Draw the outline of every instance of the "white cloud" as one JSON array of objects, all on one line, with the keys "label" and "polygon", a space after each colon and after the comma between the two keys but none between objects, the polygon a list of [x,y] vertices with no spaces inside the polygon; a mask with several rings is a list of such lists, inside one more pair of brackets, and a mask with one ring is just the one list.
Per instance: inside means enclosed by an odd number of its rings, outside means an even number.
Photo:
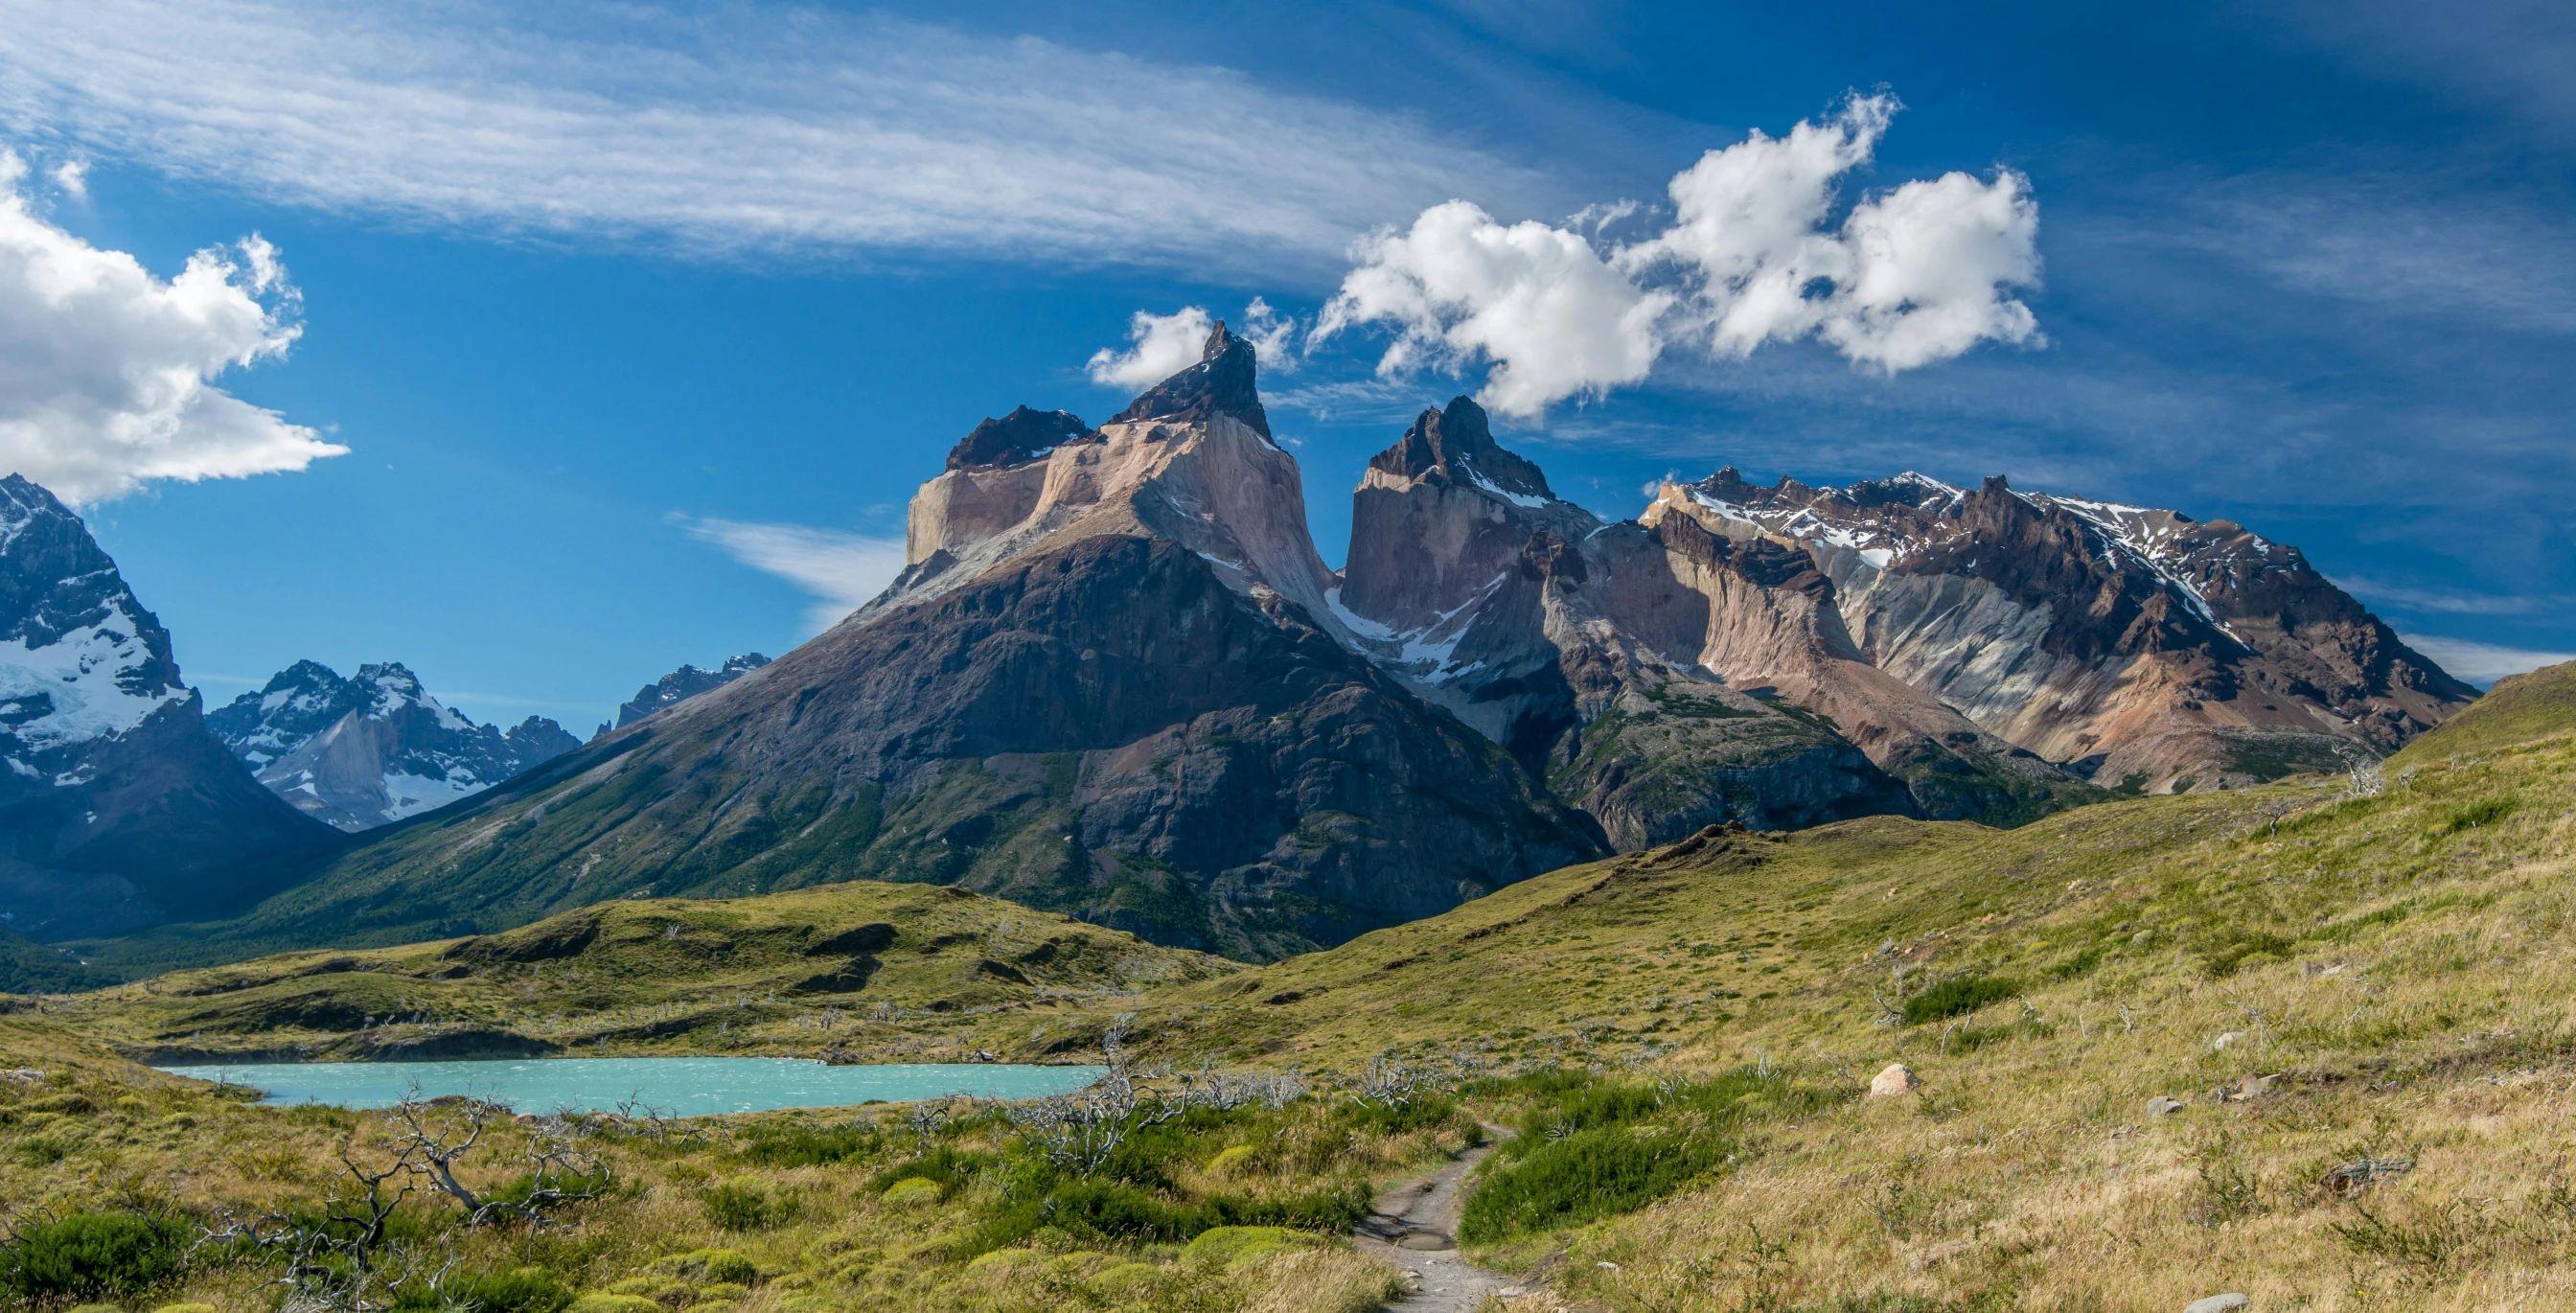
[{"label": "white cloud", "polygon": [[2400,640],[2436,662],[2455,677],[2485,686],[2506,676],[2576,660],[2576,654],[2527,650],[2467,640],[2399,633]]},{"label": "white cloud", "polygon": [[94,247],[36,215],[20,186],[29,171],[19,156],[0,149],[0,463],[77,504],[115,498],[156,479],[189,481],[303,469],[314,459],[347,452],[273,412],[244,402],[211,385],[224,371],[283,356],[301,332],[292,319],[296,297],[273,247],[254,235],[229,250],[201,250],[167,283],[155,277],[129,254]]},{"label": "white cloud", "polygon": [[89,165],[83,160],[68,160],[57,165],[49,172],[59,190],[75,200],[85,200],[88,196],[86,181]]},{"label": "white cloud", "polygon": [[[1086,373],[1095,383],[1138,393],[1198,363],[1216,320],[1205,307],[1188,306],[1167,316],[1139,310],[1130,318],[1128,349],[1101,348],[1086,361]],[[1298,361],[1291,347],[1299,324],[1293,317],[1282,315],[1257,295],[1228,327],[1252,346],[1264,370],[1291,372]]]},{"label": "white cloud", "polygon": [[1355,248],[1357,263],[1317,321],[1317,340],[1362,322],[1391,325],[1397,336],[1379,363],[1380,374],[1493,362],[1481,398],[1504,413],[1534,414],[1557,401],[1640,381],[1670,346],[1694,342],[1718,357],[1742,358],[1764,345],[1813,336],[1858,364],[1891,373],[1956,357],[1982,342],[2032,343],[2039,336],[2034,315],[2007,290],[2037,283],[2036,209],[2023,176],[2001,168],[1987,181],[1957,171],[1862,198],[1834,225],[1840,180],[1868,162],[1897,107],[1892,97],[1853,97],[1830,119],[1800,123],[1783,139],[1762,134],[1709,153],[1670,182],[1672,221],[1663,231],[1623,246],[1598,246],[1597,235],[1621,209],[1588,210],[1561,228],[1531,221],[1505,226],[1471,203],[1454,200],[1424,211],[1409,231],[1380,230]]},{"label": "white cloud", "polygon": [[535,7],[462,0],[426,6],[238,0],[0,0],[0,123],[287,202],[504,230],[652,238],[705,253],[822,249],[974,252],[1134,263],[1322,268],[1368,226],[1472,186],[1527,192],[1535,175],[1427,133],[1406,117],[1268,90],[1227,69],[1163,64],[1031,38],[985,38],[889,18],[734,3],[684,9],[583,0]]},{"label": "white cloud", "polygon": [[1086,365],[1086,372],[1095,383],[1139,392],[1199,362],[1214,320],[1205,308],[1191,305],[1167,316],[1139,310],[1131,317],[1129,336],[1131,345],[1123,352],[1104,347],[1093,354]]},{"label": "white cloud", "polygon": [[807,628],[815,634],[827,629],[883,591],[905,566],[905,544],[901,538],[870,536],[797,525],[750,523],[712,518],[683,519],[691,535],[714,544],[743,563],[792,582],[818,599],[805,613]]},{"label": "white cloud", "polygon": [[1664,343],[1658,324],[1673,303],[1669,293],[1646,291],[1607,262],[1579,234],[1532,221],[1503,226],[1471,202],[1451,201],[1423,212],[1408,232],[1381,231],[1359,246],[1360,261],[1318,318],[1318,339],[1363,322],[1391,323],[1398,333],[1378,366],[1382,376],[1424,367],[1457,368],[1481,355],[1496,363],[1480,396],[1506,414],[1532,414],[1565,397],[1637,381],[1647,375]]},{"label": "white cloud", "polygon": [[1293,371],[1297,360],[1292,344],[1298,325],[1296,319],[1278,312],[1259,296],[1255,296],[1246,307],[1236,328],[1239,335],[1254,347],[1259,364],[1266,370]]}]

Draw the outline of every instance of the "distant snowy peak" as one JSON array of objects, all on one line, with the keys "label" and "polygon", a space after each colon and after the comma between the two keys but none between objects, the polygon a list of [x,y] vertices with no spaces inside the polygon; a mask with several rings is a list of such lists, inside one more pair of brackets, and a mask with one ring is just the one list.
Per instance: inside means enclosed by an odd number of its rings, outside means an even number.
[{"label": "distant snowy peak", "polygon": [[770,657],[754,652],[732,657],[714,671],[686,665],[641,688],[635,698],[620,707],[615,727],[621,728],[688,699],[722,686],[770,663]]},{"label": "distant snowy peak", "polygon": [[579,746],[579,740],[551,720],[533,716],[510,730],[475,723],[439,703],[401,663],[368,664],[348,679],[317,662],[301,661],[207,717],[209,727],[264,785],[299,809],[346,832],[372,828],[456,801]]},{"label": "distant snowy peak", "polygon": [[42,487],[14,474],[0,480],[0,751],[20,775],[40,773],[30,756],[129,732],[164,708],[190,699],[171,654],[170,637],[150,611],[144,609],[79,518]]}]

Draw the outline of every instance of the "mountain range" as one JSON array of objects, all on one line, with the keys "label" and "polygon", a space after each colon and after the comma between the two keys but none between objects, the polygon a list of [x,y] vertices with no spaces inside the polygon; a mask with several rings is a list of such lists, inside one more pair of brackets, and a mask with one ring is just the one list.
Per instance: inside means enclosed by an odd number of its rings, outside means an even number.
[{"label": "mountain range", "polygon": [[1370,465],[1356,493],[1346,568],[1327,570],[1309,537],[1297,463],[1271,436],[1251,346],[1218,324],[1199,359],[1096,428],[1066,412],[1023,408],[975,427],[911,501],[905,570],[880,597],[778,661],[674,672],[589,743],[330,858],[245,916],[125,945],[137,961],[323,942],[380,944],[502,929],[607,898],[743,895],[856,878],[955,883],[1178,945],[1267,960],[1421,917],[1569,862],[1669,843],[1715,823],[1781,830],[1877,813],[2011,825],[2115,795],[2231,787],[2390,752],[2475,697],[2287,549],[2224,521],[1910,475],[1834,488],[1749,485],[1732,471],[1663,487],[1638,519],[1611,523],[1554,495],[1538,465],[1499,446],[1472,399],[1425,411]]},{"label": "mountain range", "polygon": [[206,717],[206,725],[265,786],[308,815],[347,833],[366,830],[446,805],[579,746],[579,741],[551,719],[532,716],[510,730],[475,723],[438,703],[400,663],[362,665],[351,679],[306,659],[273,676],[260,691],[244,694]]}]

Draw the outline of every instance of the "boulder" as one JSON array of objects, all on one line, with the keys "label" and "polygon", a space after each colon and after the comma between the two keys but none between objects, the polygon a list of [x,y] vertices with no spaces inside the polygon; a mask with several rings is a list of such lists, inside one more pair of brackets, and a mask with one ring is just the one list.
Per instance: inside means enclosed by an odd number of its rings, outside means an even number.
[{"label": "boulder", "polygon": [[2184,1313],[2228,1313],[2248,1307],[2251,1301],[2247,1295],[2240,1293],[2222,1293],[2198,1300],[2185,1307]]},{"label": "boulder", "polygon": [[2146,1106],[2149,1117],[2159,1117],[2182,1111],[2186,1106],[2182,1101],[2166,1096],[2159,1096],[2149,1099]]},{"label": "boulder", "polygon": [[1872,1080],[1869,1092],[1872,1097],[1894,1096],[1917,1092],[1921,1087],[1922,1082],[1910,1068],[1902,1064],[1890,1064]]}]

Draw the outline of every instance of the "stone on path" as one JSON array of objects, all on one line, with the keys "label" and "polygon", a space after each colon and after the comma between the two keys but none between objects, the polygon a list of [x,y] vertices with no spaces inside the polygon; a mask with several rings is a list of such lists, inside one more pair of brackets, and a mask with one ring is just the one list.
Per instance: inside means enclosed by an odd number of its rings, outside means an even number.
[{"label": "stone on path", "polygon": [[1914,1092],[1920,1088],[1921,1082],[1911,1069],[1902,1064],[1891,1064],[1876,1076],[1871,1083],[1869,1092],[1872,1097],[1894,1096]]}]

